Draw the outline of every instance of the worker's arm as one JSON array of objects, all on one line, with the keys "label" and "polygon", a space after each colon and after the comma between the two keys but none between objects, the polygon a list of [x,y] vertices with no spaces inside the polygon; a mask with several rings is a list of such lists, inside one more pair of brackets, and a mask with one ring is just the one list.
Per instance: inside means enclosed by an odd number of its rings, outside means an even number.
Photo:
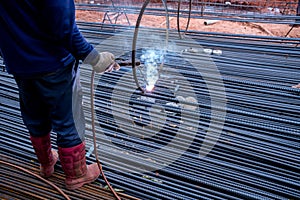
[{"label": "worker's arm", "polygon": [[44,31],[51,40],[60,45],[70,45],[70,37],[73,31],[73,24],[75,20],[75,6],[73,1],[69,0],[44,0],[39,2],[40,6],[40,12],[42,16],[41,19],[42,26],[45,30]]},{"label": "worker's arm", "polygon": [[46,22],[48,26],[50,36],[55,37],[54,40],[61,44],[78,60],[83,60],[85,64],[90,64],[96,72],[101,73],[106,71],[119,70],[119,65],[115,63],[115,59],[113,54],[108,52],[104,52],[98,53],[96,49],[89,43],[85,39],[80,32],[76,24],[75,19],[75,6],[74,1],[70,0],[45,0],[43,7],[48,9],[43,9],[46,18]]},{"label": "worker's arm", "polygon": [[43,21],[46,31],[45,31],[49,38],[56,43],[63,46],[67,50],[72,53],[73,56],[78,60],[84,60],[85,58],[93,49],[92,45],[87,42],[81,34],[78,29],[75,22],[75,6],[74,1],[70,0],[43,0],[41,4],[41,13],[43,16]]},{"label": "worker's arm", "polygon": [[72,46],[71,51],[74,56],[78,59],[83,60],[85,64],[90,64],[97,73],[110,72],[114,70],[119,70],[120,66],[115,62],[115,58],[113,54],[109,52],[102,52],[100,53],[89,44],[81,34],[78,29],[76,24],[74,22],[74,27],[72,37]]},{"label": "worker's arm", "polygon": [[76,58],[84,61],[85,64],[91,64],[96,73],[110,72],[114,70],[119,70],[120,66],[115,62],[115,58],[113,54],[109,52],[102,52],[100,53],[89,44],[81,34],[77,27],[76,23],[74,23],[74,27],[72,37],[72,49],[71,51]]}]

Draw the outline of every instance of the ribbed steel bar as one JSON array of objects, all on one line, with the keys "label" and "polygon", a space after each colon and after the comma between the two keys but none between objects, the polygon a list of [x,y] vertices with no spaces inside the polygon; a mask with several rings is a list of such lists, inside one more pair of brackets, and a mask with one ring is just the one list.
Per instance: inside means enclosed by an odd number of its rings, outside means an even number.
[{"label": "ribbed steel bar", "polygon": [[[192,6],[191,18],[200,18],[209,19],[224,20],[244,22],[244,21],[249,22],[275,23],[282,24],[287,24],[296,23],[293,21],[300,18],[295,15],[287,15],[283,14],[279,15],[265,14],[261,12],[256,12],[234,13],[229,10],[222,12],[215,11],[212,9],[211,11],[207,10],[203,11],[194,9],[196,8]],[[111,11],[116,9],[123,10],[128,14],[138,14],[141,8],[137,6],[131,6],[117,5],[113,6],[101,4],[102,5],[77,4],[76,8],[79,10],[89,11],[104,12]],[[154,8],[150,7],[145,10],[145,14],[148,15],[160,16],[164,16],[164,9],[161,3],[160,7]],[[177,6],[178,2],[172,4],[175,6],[172,9],[172,5],[169,1],[168,11],[172,17],[176,17],[178,13]],[[184,18],[188,18],[189,14],[189,10],[180,9],[180,16]],[[219,5],[224,7],[225,5]],[[210,8],[214,8],[211,5]],[[214,7],[217,8],[217,5]]]},{"label": "ribbed steel bar", "polygon": [[[277,43],[281,44],[282,43],[286,43],[289,41],[300,41],[300,38],[286,37],[272,36],[254,35],[225,33],[219,32],[209,32],[190,30],[187,32],[191,35],[196,35],[205,37],[209,35],[206,39],[220,39],[224,38],[229,39],[237,39],[246,42],[264,42],[268,43],[271,42],[275,44]],[[77,24],[81,27],[81,31],[85,31],[89,30],[92,31],[96,31],[94,32],[89,32],[95,34],[99,33],[99,29],[103,28],[101,34],[97,39],[102,38],[100,37],[105,37],[106,34],[114,34],[113,32],[109,30],[109,29],[113,30],[117,32],[119,31],[123,31],[129,28],[135,28],[132,26],[109,24],[105,24],[92,22],[78,21],[77,20]],[[162,31],[162,29],[156,28],[152,28],[148,30],[155,31]],[[187,42],[189,41],[185,41],[183,42]]]},{"label": "ribbed steel bar", "polygon": [[[264,44],[264,47],[272,48],[273,47],[282,48],[286,47],[281,44],[289,44],[291,45],[299,43],[300,39],[298,38],[292,38],[280,37],[272,36],[274,37],[267,36],[245,35],[222,33],[191,31],[186,32],[190,36],[188,37],[193,37],[205,40],[223,43],[227,41],[231,43],[233,42],[236,43],[238,42],[242,44],[256,46],[260,44]],[[114,32],[107,30],[111,29],[115,31],[115,32],[124,31],[124,27],[126,29],[134,28],[131,26],[113,25],[98,23],[86,22],[82,22],[78,21],[77,23],[81,29],[84,33],[97,35],[97,32],[99,35],[99,29],[105,28],[102,32],[96,39],[98,40],[104,37],[114,34]],[[165,31],[162,29],[150,29],[149,27],[149,31],[154,32]],[[180,41],[187,44],[191,41]],[[173,36],[178,36],[174,30]],[[172,36],[172,32],[170,32],[170,36]],[[293,45],[289,48],[294,47]],[[223,40],[226,39],[226,41]]]},{"label": "ribbed steel bar", "polygon": [[[1,193],[15,194],[18,199],[62,199],[62,196],[48,185],[34,178],[28,174],[1,164],[0,166],[1,180],[2,183],[6,183],[6,185],[1,188]],[[95,184],[89,186],[85,186],[82,190],[78,191],[70,191],[63,189],[72,199],[98,199],[109,200],[113,198],[110,191],[99,188],[100,187]],[[4,160],[8,162],[30,170],[37,174],[39,173],[37,163],[29,159],[33,154],[30,156],[24,152],[17,154],[16,154],[13,149],[10,155],[9,151],[5,151],[9,155],[4,155],[0,154],[1,160]],[[56,183],[59,187],[64,188],[63,183],[64,185],[63,176],[61,172],[55,172],[54,176],[47,180],[51,181]],[[121,194],[122,199],[136,199]],[[2,150],[7,150],[12,149],[4,146]],[[15,154],[14,158],[11,157]],[[17,157],[22,156],[19,158]],[[13,185],[13,187],[10,186]]]},{"label": "ribbed steel bar", "polygon": [[[102,101],[101,103],[103,103]],[[297,155],[297,154],[296,153],[296,155]],[[231,160],[231,162],[232,162],[232,161]]]},{"label": "ribbed steel bar", "polygon": [[[103,169],[114,187],[122,189],[128,194],[144,199],[294,199],[300,198],[300,181],[298,170],[300,166],[299,89],[291,88],[297,81],[300,60],[296,50],[292,44],[299,40],[290,38],[285,40],[267,38],[245,37],[222,34],[212,34],[209,38],[207,33],[193,32],[192,37],[205,48],[219,48],[223,50],[222,56],[211,56],[221,75],[226,93],[227,108],[212,105],[207,85],[221,86],[214,71],[203,66],[203,72],[211,75],[210,80],[205,81],[200,73],[195,73],[188,62],[183,61],[182,56],[171,53],[166,59],[164,79],[158,82],[157,89],[149,97],[153,98],[171,113],[167,122],[162,121],[161,113],[157,110],[152,111],[152,123],[154,127],[165,123],[165,128],[160,133],[151,128],[131,127],[128,123],[138,117],[146,118],[153,103],[141,100],[139,91],[133,95],[129,106],[123,95],[132,92],[130,88],[134,88],[134,82],[130,77],[122,78],[125,73],[131,73],[131,69],[126,67],[117,72],[102,75],[96,84],[95,102],[97,123],[101,128],[107,138],[105,140],[99,133],[96,137],[100,156],[104,148],[107,148],[106,156],[100,157],[104,164]],[[28,134],[22,122],[18,105],[18,92],[11,76],[1,71],[0,80],[0,113],[1,151],[11,156],[15,155],[23,163],[31,159],[36,160],[28,139]],[[204,158],[200,158],[198,154],[211,120],[220,121],[220,116],[211,114],[211,109],[226,111],[225,124],[215,123],[210,126],[221,133],[220,137],[211,152]],[[124,26],[108,26],[100,30],[96,23],[79,23],[84,35],[96,46],[116,32],[121,33]],[[93,149],[90,125],[91,123],[89,104],[90,67],[82,65],[81,70],[81,79],[84,92],[84,99],[83,103],[86,116],[86,133],[87,149]],[[200,112],[165,104],[178,102],[173,94],[177,86],[171,83],[185,79],[188,83],[181,83],[179,89],[185,91],[192,86],[197,98],[197,103],[183,101],[182,105],[196,106]],[[195,136],[190,135],[191,130],[187,127],[181,128],[185,137],[180,139],[169,151],[149,158],[144,154],[162,148],[175,137],[180,120],[184,120],[196,132]],[[171,159],[175,160],[171,164],[155,171],[130,173],[126,169],[155,164],[154,162],[167,162]],[[202,58],[192,53],[187,53],[186,58],[195,60],[201,65]],[[175,158],[182,147],[191,140],[189,147],[180,158]],[[105,48],[114,52],[114,48],[121,48],[123,44],[106,44]],[[215,100],[223,101],[222,91],[215,90]],[[136,131],[153,137],[135,137],[129,133]],[[149,28],[149,33],[156,35],[163,34],[163,30]],[[187,48],[194,44],[182,40],[177,44]],[[117,103],[114,108],[119,112],[112,114],[112,99]],[[124,151],[118,153],[111,151],[116,145]],[[130,106],[135,112],[128,116],[126,110]],[[171,93],[162,90],[167,84]],[[93,162],[93,156],[88,156],[88,162]],[[120,91],[112,97],[113,90]],[[55,133],[52,138],[55,149]],[[38,164],[34,162],[32,166],[38,168]],[[140,37],[139,39],[146,42],[146,38]],[[175,40],[176,33],[170,38]],[[124,38],[133,36],[124,34]],[[6,191],[5,195],[13,195]],[[91,189],[89,197],[93,196]],[[185,78],[178,77],[179,73]],[[201,120],[196,120],[196,115]],[[63,180],[58,183],[63,185]]]}]

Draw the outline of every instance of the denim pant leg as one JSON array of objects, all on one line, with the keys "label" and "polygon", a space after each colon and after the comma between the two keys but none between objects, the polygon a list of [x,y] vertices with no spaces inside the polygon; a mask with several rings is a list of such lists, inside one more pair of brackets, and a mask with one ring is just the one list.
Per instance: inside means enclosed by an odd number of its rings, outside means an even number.
[{"label": "denim pant leg", "polygon": [[[72,64],[53,73],[37,77],[29,78],[14,77],[19,87],[20,99],[20,106],[23,120],[29,131],[34,136],[41,136],[47,134],[52,130],[57,133],[57,145],[61,147],[72,147],[81,143],[84,138],[84,119],[80,94],[82,94],[79,79],[76,75],[78,71],[76,67]],[[72,102],[74,98],[76,101]],[[73,112],[73,107],[75,111]]]},{"label": "denim pant leg", "polygon": [[28,78],[25,79],[20,77],[14,77],[18,87],[19,96],[20,108],[22,119],[30,134],[35,137],[43,136],[47,134],[52,131],[51,118],[51,110],[47,103],[45,102],[40,90],[36,86],[36,79]]},{"label": "denim pant leg", "polygon": [[85,126],[85,122],[82,105],[82,92],[79,79],[79,70],[77,66],[73,65],[67,72],[62,74],[62,78],[67,77],[67,81],[71,80],[67,85],[64,92],[58,100],[56,107],[51,114],[53,129],[53,131],[57,133],[57,145],[61,147],[72,147],[77,145],[81,143],[84,139]]}]

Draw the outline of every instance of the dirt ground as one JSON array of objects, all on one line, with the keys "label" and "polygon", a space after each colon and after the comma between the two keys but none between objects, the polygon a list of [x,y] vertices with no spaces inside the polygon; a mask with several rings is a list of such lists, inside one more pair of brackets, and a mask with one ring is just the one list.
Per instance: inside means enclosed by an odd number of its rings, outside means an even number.
[{"label": "dirt ground", "polygon": [[[204,25],[205,20],[201,19],[191,19],[189,30],[203,31],[208,32],[215,32],[237,34],[259,35],[268,36],[278,36],[285,37],[291,27],[285,24],[275,24],[259,23],[239,22],[223,21],[219,21],[213,24],[209,25]],[[82,11],[78,10],[76,14],[76,18],[81,21],[96,22],[103,22],[103,13],[96,12],[92,11]],[[164,16],[155,16],[145,15],[142,20],[141,25],[146,26],[160,28],[166,28],[166,21]],[[300,38],[300,27],[294,28],[287,37]],[[124,14],[121,14],[117,21],[117,24],[122,24],[127,25],[128,23]],[[170,25],[172,29],[177,29],[177,17],[170,17]],[[135,25],[137,17],[137,15],[127,14],[131,25]],[[184,30],[186,26],[187,20],[186,18],[181,18],[180,23],[181,29]],[[105,23],[109,23],[107,20]]]}]

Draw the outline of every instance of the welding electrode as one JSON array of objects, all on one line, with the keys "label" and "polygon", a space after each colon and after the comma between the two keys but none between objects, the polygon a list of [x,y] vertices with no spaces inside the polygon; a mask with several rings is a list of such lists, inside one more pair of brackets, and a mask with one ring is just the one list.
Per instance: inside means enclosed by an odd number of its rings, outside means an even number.
[{"label": "welding electrode", "polygon": [[[131,67],[132,65],[132,61],[128,59],[127,60],[120,58],[116,58],[115,61],[121,66],[126,66],[124,67],[129,66]],[[141,64],[139,60],[136,60],[135,63],[136,66],[139,66]]]}]

